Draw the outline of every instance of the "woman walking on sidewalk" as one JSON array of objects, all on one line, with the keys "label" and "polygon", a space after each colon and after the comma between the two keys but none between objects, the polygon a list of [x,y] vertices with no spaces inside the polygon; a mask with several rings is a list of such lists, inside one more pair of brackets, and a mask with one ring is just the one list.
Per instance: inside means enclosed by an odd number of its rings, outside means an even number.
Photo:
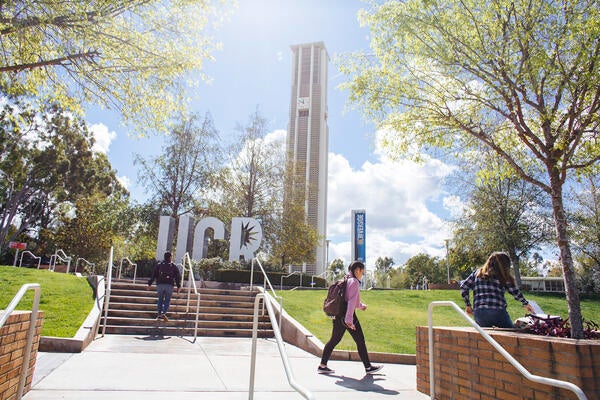
[{"label": "woman walking on sidewalk", "polygon": [[331,374],[335,371],[327,367],[327,363],[335,347],[341,340],[347,329],[356,343],[360,358],[364,365],[367,374],[372,374],[380,370],[384,366],[380,365],[372,365],[370,362],[363,332],[359,321],[355,313],[355,309],[366,310],[367,306],[360,302],[360,280],[364,274],[365,270],[364,264],[359,261],[353,261],[348,268],[347,280],[345,292],[345,298],[347,305],[346,313],[343,318],[339,316],[333,319],[333,325],[331,337],[324,348],[321,361],[317,371],[321,374]]}]

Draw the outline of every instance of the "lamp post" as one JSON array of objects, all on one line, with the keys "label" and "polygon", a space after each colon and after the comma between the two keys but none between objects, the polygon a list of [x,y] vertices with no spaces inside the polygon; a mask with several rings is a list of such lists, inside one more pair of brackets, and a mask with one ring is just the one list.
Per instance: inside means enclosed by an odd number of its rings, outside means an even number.
[{"label": "lamp post", "polygon": [[449,259],[449,239],[445,239],[446,253],[446,257],[447,275],[447,283],[450,284],[450,278]]}]

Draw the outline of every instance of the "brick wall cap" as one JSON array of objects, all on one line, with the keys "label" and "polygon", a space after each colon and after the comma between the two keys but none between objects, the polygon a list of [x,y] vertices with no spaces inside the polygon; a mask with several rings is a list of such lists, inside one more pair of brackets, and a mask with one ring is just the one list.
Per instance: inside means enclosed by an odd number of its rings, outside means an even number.
[{"label": "brick wall cap", "polygon": [[[600,339],[575,339],[559,337],[554,337],[537,335],[521,331],[516,329],[496,328],[483,328],[491,337],[500,336],[522,338],[526,338],[530,340],[546,342],[555,342],[580,345],[587,345],[600,346]],[[472,327],[453,327],[433,326],[434,331],[451,331],[473,333],[479,335],[476,329]],[[428,330],[428,326],[419,326],[416,328]]]}]

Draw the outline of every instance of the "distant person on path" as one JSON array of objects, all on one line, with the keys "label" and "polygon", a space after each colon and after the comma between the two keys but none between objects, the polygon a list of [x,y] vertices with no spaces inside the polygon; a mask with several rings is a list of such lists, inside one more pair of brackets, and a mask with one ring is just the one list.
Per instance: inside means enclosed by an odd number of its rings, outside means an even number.
[{"label": "distant person on path", "polygon": [[177,287],[177,292],[179,292],[181,285],[181,276],[179,270],[176,265],[171,262],[172,256],[170,252],[165,252],[163,261],[157,264],[149,281],[148,282],[147,290],[151,289],[152,284],[156,279],[157,285],[157,293],[158,297],[157,308],[157,320],[169,321],[167,315],[175,284]]},{"label": "distant person on path", "polygon": [[[528,302],[516,286],[516,282],[510,271],[511,261],[508,255],[502,252],[494,252],[489,257],[485,265],[472,273],[460,283],[460,290],[466,306],[465,310],[468,314],[473,315],[476,322],[482,327],[514,328],[514,325],[507,311],[507,304],[504,295],[506,290],[517,300],[521,302],[528,312],[534,313],[533,307]],[[473,308],[471,304],[469,291],[473,290]]]},{"label": "distant person on path", "polygon": [[367,374],[373,374],[381,369],[384,365],[371,365],[365,342],[363,331],[355,313],[356,308],[366,311],[367,305],[360,302],[360,280],[364,274],[365,270],[364,264],[359,261],[353,261],[348,268],[347,280],[345,292],[345,299],[347,303],[347,308],[344,318],[336,316],[333,320],[333,325],[331,337],[324,348],[321,361],[317,371],[321,374],[333,374],[335,371],[327,367],[327,363],[335,347],[341,340],[347,329],[356,343],[359,355],[364,365]]}]

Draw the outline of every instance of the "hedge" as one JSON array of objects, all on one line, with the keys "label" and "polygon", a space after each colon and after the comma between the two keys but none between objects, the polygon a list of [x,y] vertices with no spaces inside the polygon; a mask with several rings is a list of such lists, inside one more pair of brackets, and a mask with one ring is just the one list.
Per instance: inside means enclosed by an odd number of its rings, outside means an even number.
[{"label": "hedge", "polygon": [[[319,287],[323,288],[327,287],[326,280],[320,277],[312,277],[312,275],[306,274],[302,274],[302,285],[300,285],[300,275],[296,274],[286,277],[287,273],[275,272],[266,272],[269,280],[275,289],[278,289],[282,281],[283,276],[283,286]],[[222,282],[250,283],[250,277],[251,271],[241,270],[222,269],[216,271],[213,279],[211,280]],[[254,273],[253,280],[255,284],[264,284],[264,275],[255,271]],[[314,281],[314,285],[310,284]]]}]

